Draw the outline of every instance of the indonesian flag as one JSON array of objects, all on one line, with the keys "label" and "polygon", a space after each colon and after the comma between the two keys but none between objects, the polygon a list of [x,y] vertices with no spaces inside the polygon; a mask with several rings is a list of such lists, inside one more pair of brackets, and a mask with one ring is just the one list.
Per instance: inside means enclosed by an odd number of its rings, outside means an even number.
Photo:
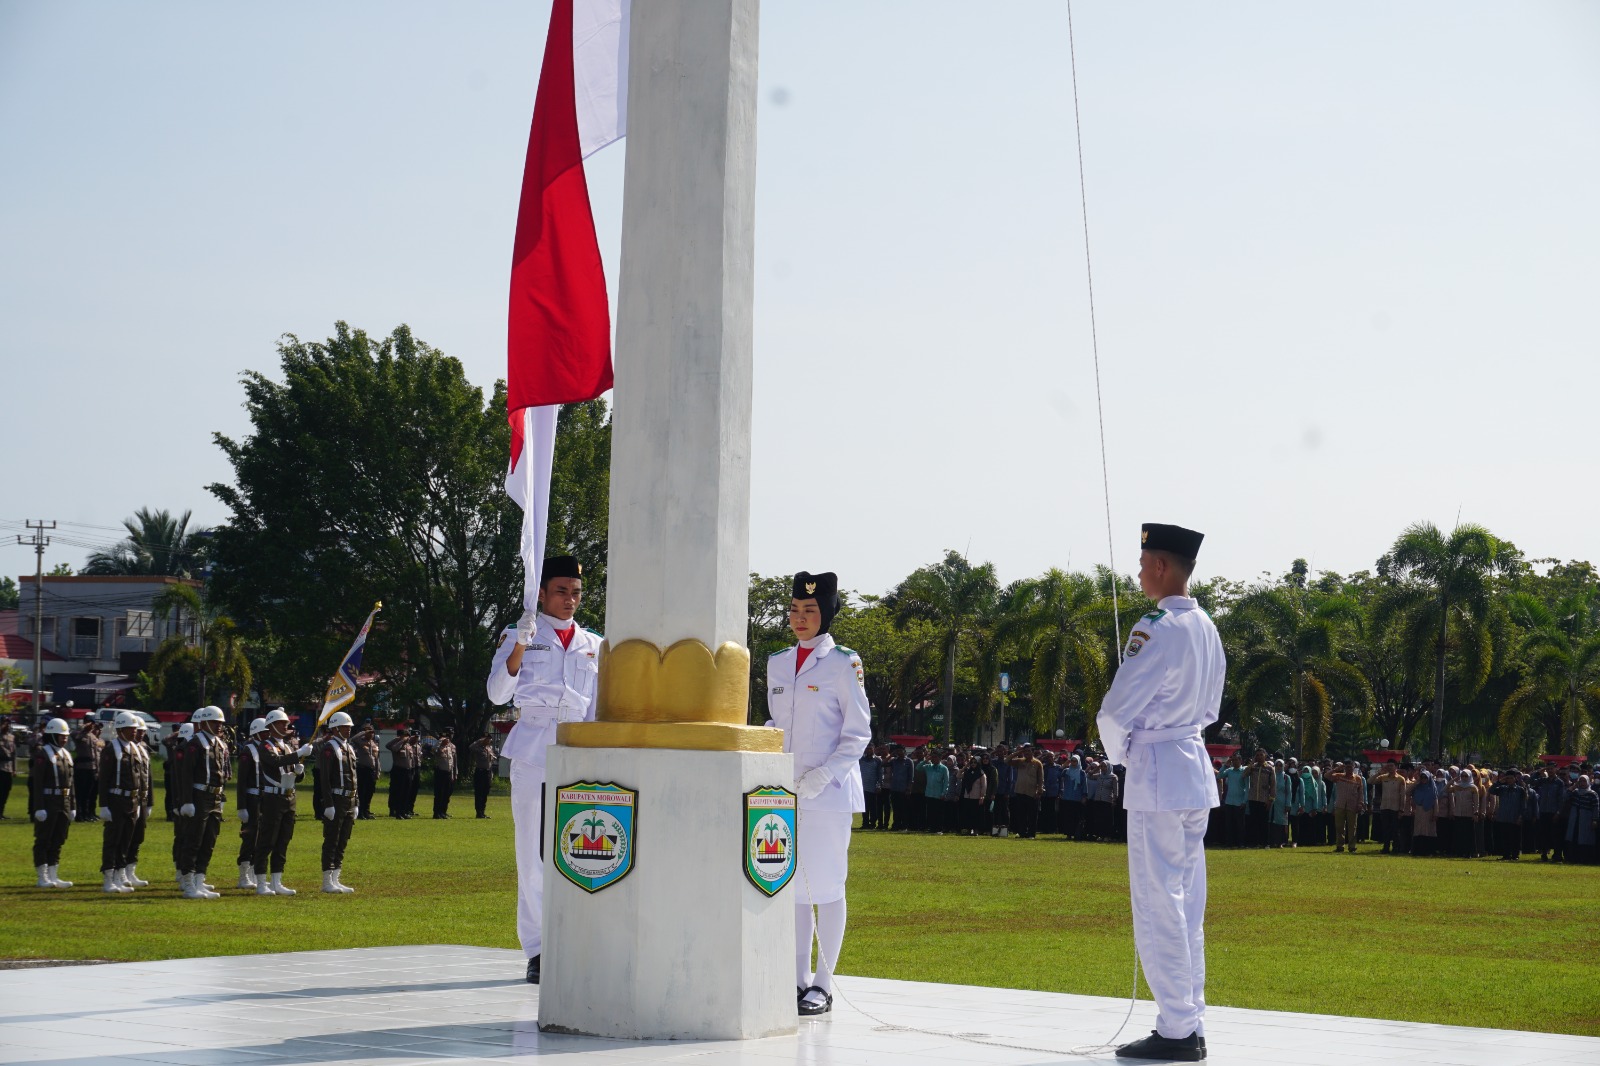
[{"label": "indonesian flag", "polygon": [[609,305],[582,160],[625,135],[629,0],[554,0],[527,150],[511,269],[508,333],[508,413],[512,438],[506,488],[524,513],[520,550],[525,566],[524,608],[535,608],[545,541],[558,405],[593,400],[612,387]]}]

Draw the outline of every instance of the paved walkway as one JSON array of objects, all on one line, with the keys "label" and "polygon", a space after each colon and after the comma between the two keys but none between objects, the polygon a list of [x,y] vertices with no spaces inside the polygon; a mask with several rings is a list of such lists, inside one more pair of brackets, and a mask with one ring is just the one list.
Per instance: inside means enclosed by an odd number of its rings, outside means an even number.
[{"label": "paved walkway", "polygon": [[[343,1066],[405,1066],[410,1063],[527,1061],[548,1058],[562,1066],[674,1063],[689,1066],[1003,1066],[1086,1061],[1063,1051],[1109,1038],[1127,1013],[1127,1002],[1087,996],[852,978],[840,982],[850,1004],[838,998],[832,1016],[803,1023],[799,1035],[743,1043],[631,1042],[540,1035],[536,1025],[537,990],[521,981],[522,959],[515,951],[449,946],[424,946],[209,958],[0,972],[0,1062],[68,1066],[134,1063],[242,1066],[297,1063]],[[1600,1039],[1214,1007],[1209,1015],[1209,1063],[1432,1066],[1598,1066]],[[1153,1007],[1141,1002],[1122,1039],[1141,1035],[1152,1026]],[[1016,1050],[973,1041],[995,1041],[1051,1050]],[[930,1029],[932,1033],[886,1028],[885,1024]]]}]

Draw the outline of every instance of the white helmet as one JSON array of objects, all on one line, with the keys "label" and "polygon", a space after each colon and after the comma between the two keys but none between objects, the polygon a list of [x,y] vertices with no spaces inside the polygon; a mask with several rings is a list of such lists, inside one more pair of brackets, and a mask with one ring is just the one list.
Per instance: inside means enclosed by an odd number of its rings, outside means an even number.
[{"label": "white helmet", "polygon": [[340,711],[334,713],[328,720],[327,724],[329,728],[345,726],[353,726],[353,720],[347,713]]},{"label": "white helmet", "polygon": [[216,722],[221,723],[225,721],[225,716],[221,709],[214,705],[209,705],[194,712],[191,721],[196,723],[207,722]]},{"label": "white helmet", "polygon": [[280,707],[271,710],[264,718],[264,722],[269,725],[282,721],[285,722],[289,721],[289,717],[284,709]]},{"label": "white helmet", "polygon": [[66,722],[60,718],[51,718],[45,726],[43,732],[47,735],[61,735],[65,736],[70,734],[69,728]]},{"label": "white helmet", "polygon": [[134,728],[139,731],[147,731],[147,724],[143,718],[135,715]]},{"label": "white helmet", "polygon": [[184,739],[189,739],[193,737],[194,733],[194,725],[191,723],[182,723],[178,730],[178,735]]},{"label": "white helmet", "polygon": [[128,710],[124,710],[117,713],[114,720],[114,728],[118,730],[126,728],[135,728],[143,722],[139,716]]},{"label": "white helmet", "polygon": [[267,729],[267,722],[265,718],[256,718],[249,724],[248,735],[253,736]]}]

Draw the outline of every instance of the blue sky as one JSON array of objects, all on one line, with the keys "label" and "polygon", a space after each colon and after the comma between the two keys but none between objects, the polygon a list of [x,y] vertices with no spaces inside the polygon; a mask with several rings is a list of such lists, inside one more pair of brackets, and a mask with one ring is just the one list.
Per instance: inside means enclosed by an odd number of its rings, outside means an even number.
[{"label": "blue sky", "polygon": [[[1364,569],[1411,520],[1479,520],[1535,556],[1594,557],[1600,505],[1588,481],[1589,427],[1600,378],[1600,5],[1585,3],[1166,4],[1079,0],[1074,9],[1117,563],[1129,570],[1139,520],[1178,521],[1209,533],[1200,571],[1247,578],[1305,555],[1320,569]],[[493,2],[244,5],[0,0],[0,302],[12,475],[0,519],[58,518],[92,541],[142,505],[224,516],[202,486],[229,473],[210,433],[243,434],[241,370],[274,370],[278,334],[323,338],[338,318],[380,335],[404,321],[486,387],[504,373],[505,288],[520,171],[549,5]],[[950,546],[996,562],[1003,579],[1106,559],[1064,3],[769,0],[762,8],[752,564],[762,572],[837,569],[846,586],[876,592]],[[591,192],[612,279],[620,241],[622,147],[591,160]],[[61,543],[47,559],[80,565],[85,548]],[[31,572],[31,552],[13,547],[7,573]]]}]

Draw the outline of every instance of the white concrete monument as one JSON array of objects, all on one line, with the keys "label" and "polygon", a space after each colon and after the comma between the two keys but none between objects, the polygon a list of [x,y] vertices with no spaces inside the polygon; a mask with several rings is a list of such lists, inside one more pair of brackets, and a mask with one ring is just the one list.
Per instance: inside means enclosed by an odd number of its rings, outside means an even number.
[{"label": "white concrete monument", "polygon": [[538,1021],[545,1030],[628,1038],[741,1039],[795,1031],[798,1021],[793,984],[794,930],[792,885],[769,894],[747,878],[746,794],[761,787],[792,787],[792,764],[777,730],[747,726],[750,655],[746,648],[754,205],[758,0],[650,0],[632,6],[622,260],[618,318],[605,645],[600,664],[596,722],[562,724],[547,764],[543,972]]}]

